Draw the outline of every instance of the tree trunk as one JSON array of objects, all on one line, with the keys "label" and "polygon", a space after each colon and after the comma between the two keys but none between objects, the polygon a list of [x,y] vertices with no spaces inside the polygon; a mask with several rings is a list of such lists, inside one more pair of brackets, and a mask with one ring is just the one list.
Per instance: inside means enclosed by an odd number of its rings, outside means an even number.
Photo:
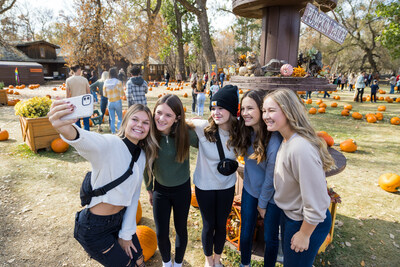
[{"label": "tree trunk", "polygon": [[183,47],[184,43],[183,40],[182,21],[182,13],[180,13],[177,4],[175,0],[174,2],[174,8],[175,12],[177,29],[176,31],[176,35],[178,47],[177,46],[178,52],[178,70],[182,76],[182,81],[186,80],[185,66],[184,63],[184,51]]}]

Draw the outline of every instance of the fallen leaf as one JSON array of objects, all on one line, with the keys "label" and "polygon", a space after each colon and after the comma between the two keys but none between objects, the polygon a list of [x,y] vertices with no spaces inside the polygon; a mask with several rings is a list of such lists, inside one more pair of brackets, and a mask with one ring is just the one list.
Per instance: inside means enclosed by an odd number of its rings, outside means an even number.
[{"label": "fallen leaf", "polygon": [[389,234],[390,238],[393,239],[396,237],[392,234]]},{"label": "fallen leaf", "polygon": [[364,267],[365,265],[365,263],[363,259],[360,264],[360,265]]},{"label": "fallen leaf", "polygon": [[347,241],[345,243],[346,246],[351,247],[351,243]]}]

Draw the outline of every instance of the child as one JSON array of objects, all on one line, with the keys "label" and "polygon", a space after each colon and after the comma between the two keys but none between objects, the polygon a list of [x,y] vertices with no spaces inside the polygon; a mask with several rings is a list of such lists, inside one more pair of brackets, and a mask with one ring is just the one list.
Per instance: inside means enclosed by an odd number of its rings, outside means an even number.
[{"label": "child", "polygon": [[298,266],[311,267],[319,249],[329,232],[331,225],[331,216],[328,208],[330,204],[330,198],[327,192],[327,186],[325,176],[325,171],[330,170],[334,164],[334,160],[329,153],[325,142],[317,136],[309,121],[304,105],[293,91],[289,89],[280,89],[272,92],[265,97],[263,105],[263,118],[269,131],[277,131],[282,135],[283,140],[276,157],[274,176],[274,183],[275,191],[274,200],[277,206],[283,210],[283,220],[282,226],[284,262],[284,267]]},{"label": "child", "polygon": [[243,156],[245,161],[241,208],[241,216],[242,220],[241,227],[240,242],[241,262],[240,266],[248,267],[250,264],[254,231],[257,220],[258,212],[264,220],[264,238],[265,242],[264,259],[264,266],[269,266],[274,267],[276,262],[279,244],[279,226],[281,215],[281,210],[275,203],[273,199],[274,192],[273,181],[276,154],[282,141],[281,135],[277,132],[269,132],[265,124],[262,119],[262,107],[265,91],[261,90],[252,90],[245,93],[240,104],[241,110],[238,129],[238,134],[234,143],[237,156]]},{"label": "child", "polygon": [[371,94],[370,99],[371,97],[371,104],[374,100],[375,104],[377,102],[376,99],[376,94],[378,89],[379,91],[379,88],[377,80],[374,80],[372,85],[371,86]]},{"label": "child", "polygon": [[196,92],[195,92],[197,95],[197,115],[199,116],[203,116],[204,112],[205,96],[205,85],[203,85],[203,81],[204,80],[200,79],[197,81]]},{"label": "child", "polygon": [[83,130],[73,124],[76,120],[61,120],[62,117],[73,112],[74,106],[61,100],[53,103],[49,113],[49,119],[55,129],[61,134],[61,138],[75,148],[79,154],[90,162],[92,167],[91,183],[93,189],[97,189],[119,178],[130,166],[132,160],[137,159],[133,166],[131,175],[122,183],[114,187],[103,195],[93,197],[85,209],[76,214],[74,236],[92,258],[106,266],[144,266],[144,259],[136,233],[136,215],[142,180],[145,167],[151,166],[156,156],[157,142],[155,138],[151,121],[151,111],[146,107],[139,104],[133,105],[127,112],[118,135],[103,135]]},{"label": "child", "polygon": [[221,174],[218,170],[218,165],[220,161],[219,153],[217,147],[217,135],[219,135],[222,145],[222,149],[227,159],[236,160],[235,154],[233,150],[233,140],[237,132],[238,95],[236,86],[229,85],[220,89],[218,93],[213,96],[212,100],[211,115],[208,120],[202,120],[196,119],[192,121],[195,126],[195,131],[199,139],[199,149],[196,167],[193,177],[197,199],[202,217],[203,222],[202,239],[203,250],[206,257],[205,266],[223,267],[220,261],[226,237],[226,224],[228,216],[231,210],[234,194],[236,178],[235,172],[228,175]]},{"label": "child", "polygon": [[169,237],[169,231],[171,211],[173,209],[175,231],[176,231],[174,267],[180,267],[182,264],[188,240],[187,227],[187,221],[191,199],[189,152],[189,146],[198,146],[198,139],[191,125],[187,124],[185,120],[185,114],[181,100],[175,95],[167,94],[159,99],[156,104],[154,110],[153,119],[155,126],[156,138],[159,143],[158,156],[155,160],[152,169],[154,175],[150,178],[145,174],[145,180],[149,196],[150,202],[153,207],[153,212],[156,228],[158,245],[161,255],[164,267],[171,267],[171,245]]}]

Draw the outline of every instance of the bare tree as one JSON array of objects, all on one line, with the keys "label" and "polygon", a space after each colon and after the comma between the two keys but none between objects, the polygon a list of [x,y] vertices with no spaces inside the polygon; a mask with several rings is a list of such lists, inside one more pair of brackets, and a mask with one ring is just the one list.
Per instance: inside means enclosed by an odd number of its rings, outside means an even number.
[{"label": "bare tree", "polygon": [[12,8],[16,2],[16,0],[0,0],[0,15],[4,13]]}]

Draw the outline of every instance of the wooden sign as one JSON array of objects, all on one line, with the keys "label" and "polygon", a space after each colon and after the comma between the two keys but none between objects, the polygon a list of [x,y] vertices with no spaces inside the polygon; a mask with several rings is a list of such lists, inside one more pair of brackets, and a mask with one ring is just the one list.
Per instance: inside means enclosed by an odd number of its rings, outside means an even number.
[{"label": "wooden sign", "polygon": [[309,3],[308,3],[306,7],[305,11],[301,19],[302,22],[316,30],[332,40],[342,45],[348,33],[347,29],[324,13],[319,11],[317,7]]},{"label": "wooden sign", "polygon": [[30,72],[35,73],[41,73],[42,71],[42,69],[34,68],[30,68]]}]

